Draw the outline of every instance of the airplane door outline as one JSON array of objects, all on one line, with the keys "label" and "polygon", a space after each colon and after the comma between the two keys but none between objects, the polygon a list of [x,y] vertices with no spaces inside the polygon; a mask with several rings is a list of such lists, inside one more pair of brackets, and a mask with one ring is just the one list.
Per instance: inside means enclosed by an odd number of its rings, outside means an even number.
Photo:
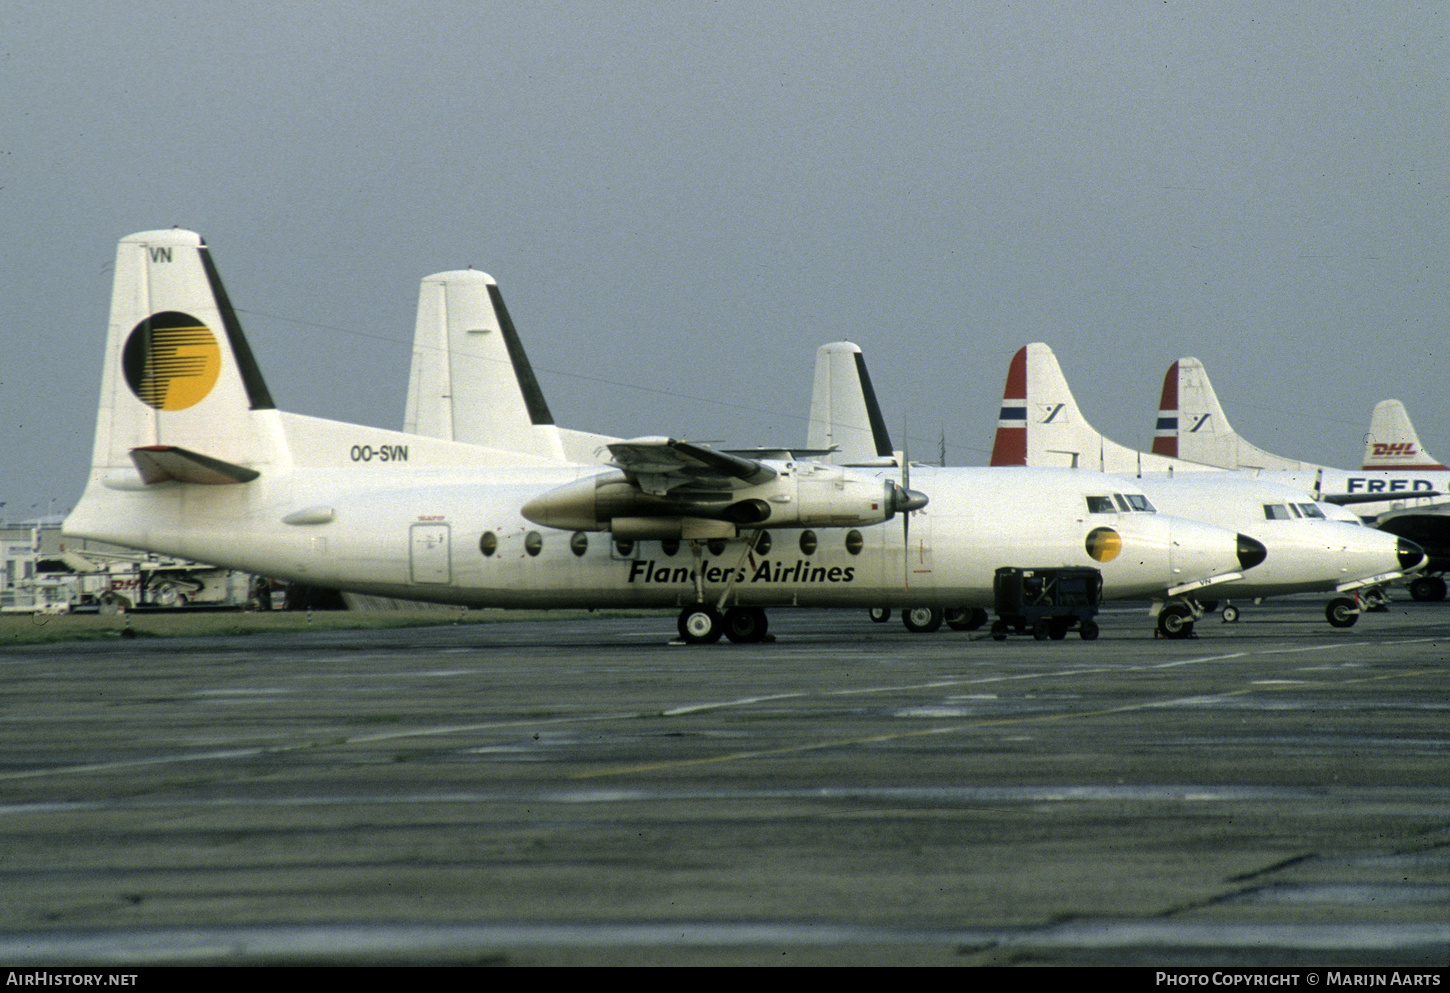
[{"label": "airplane door outline", "polygon": [[451,584],[451,543],[450,524],[427,523],[412,525],[410,531],[410,562],[412,582],[422,584]]}]

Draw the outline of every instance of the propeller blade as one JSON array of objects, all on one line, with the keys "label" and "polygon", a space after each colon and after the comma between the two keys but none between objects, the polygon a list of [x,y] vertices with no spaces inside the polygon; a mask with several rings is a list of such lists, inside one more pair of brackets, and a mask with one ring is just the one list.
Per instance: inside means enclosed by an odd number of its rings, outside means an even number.
[{"label": "propeller blade", "polygon": [[[904,590],[909,592],[910,561],[910,541],[909,537],[911,510],[907,508],[901,512],[903,527],[903,547],[904,551],[903,564]],[[907,430],[905,414],[903,414],[903,423],[902,440],[903,444],[902,457],[902,479],[901,488],[909,504],[910,488],[910,474],[909,441]]]}]

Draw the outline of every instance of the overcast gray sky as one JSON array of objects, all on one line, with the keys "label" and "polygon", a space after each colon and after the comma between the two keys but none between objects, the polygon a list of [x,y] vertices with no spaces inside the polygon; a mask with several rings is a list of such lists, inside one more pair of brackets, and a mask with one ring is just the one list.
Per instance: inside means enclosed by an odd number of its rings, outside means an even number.
[{"label": "overcast gray sky", "polygon": [[1372,404],[1400,397],[1433,453],[1450,459],[1450,413],[1445,410],[1450,59],[1444,4],[1163,3],[601,2],[420,3],[8,2],[0,12],[0,210],[3,214],[0,498],[10,519],[69,509],[83,486],[91,447],[115,241],[133,231],[181,225],[207,238],[279,407],[336,419],[401,429],[418,279],[471,264],[497,277],[559,424],[617,435],[664,434],[743,445],[804,442],[814,348],[844,338],[862,345],[897,444],[906,424],[914,457],[934,459],[944,430],[949,464],[986,463],[1009,357],[1029,340],[1053,346],[1086,416],[1116,441],[1148,447],[1164,369],[1180,355],[1201,357],[1238,432],[1267,450],[1338,466],[1357,466]]}]

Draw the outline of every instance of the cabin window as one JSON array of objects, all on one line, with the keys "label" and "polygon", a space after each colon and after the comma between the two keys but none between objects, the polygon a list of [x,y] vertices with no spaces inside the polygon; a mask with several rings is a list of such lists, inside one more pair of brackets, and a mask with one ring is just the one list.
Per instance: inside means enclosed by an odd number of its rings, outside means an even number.
[{"label": "cabin window", "polygon": [[615,540],[615,547],[619,555],[623,557],[627,557],[631,555],[633,548],[633,541],[623,539]]},{"label": "cabin window", "polygon": [[856,555],[860,554],[864,546],[863,536],[859,530],[852,529],[847,534],[845,540],[845,547],[849,554]]},{"label": "cabin window", "polygon": [[1115,509],[1112,499],[1108,496],[1087,496],[1086,499],[1089,513],[1113,513]]},{"label": "cabin window", "polygon": [[801,533],[799,540],[799,546],[802,553],[808,556],[815,553],[818,543],[816,533],[810,530],[806,530]]},{"label": "cabin window", "polygon": [[486,557],[494,555],[498,546],[498,539],[496,533],[491,531],[487,531],[482,534],[479,544],[481,553]]},{"label": "cabin window", "polygon": [[586,533],[582,532],[575,532],[570,541],[570,548],[574,555],[581,557],[587,552],[588,546],[588,537]]},{"label": "cabin window", "polygon": [[536,557],[542,549],[543,541],[542,535],[536,531],[529,531],[525,538],[525,550],[529,556]]},{"label": "cabin window", "polygon": [[754,546],[755,551],[763,555],[768,553],[772,545],[772,540],[768,531],[762,530],[759,533],[755,541]]},{"label": "cabin window", "polygon": [[721,555],[725,551],[726,545],[726,540],[717,538],[707,540],[707,547],[711,554],[716,556]]},{"label": "cabin window", "polygon": [[673,556],[677,554],[680,548],[680,539],[665,539],[661,541],[661,549],[663,554],[667,556]]}]

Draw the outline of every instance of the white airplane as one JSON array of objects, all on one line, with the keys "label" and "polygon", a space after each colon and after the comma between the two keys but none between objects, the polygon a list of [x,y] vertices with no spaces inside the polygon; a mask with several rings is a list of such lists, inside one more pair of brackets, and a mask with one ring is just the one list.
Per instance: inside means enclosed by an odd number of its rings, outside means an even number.
[{"label": "white airplane", "polygon": [[[1356,622],[1360,608],[1352,593],[1381,586],[1423,565],[1424,553],[1410,541],[1363,527],[1351,513],[1327,504],[1315,502],[1299,490],[1251,474],[1216,470],[1160,455],[1136,452],[1102,437],[1083,417],[1051,348],[1037,342],[1020,348],[1010,363],[991,464],[1059,466],[1130,474],[1154,505],[1167,512],[1234,528],[1263,542],[1269,551],[1266,561],[1245,578],[1219,591],[1238,600],[1305,592],[1335,592],[1325,611],[1330,624],[1346,628]],[[1167,605],[1159,614],[1159,627],[1166,635],[1178,634],[1202,613],[1197,599]],[[1239,611],[1229,604],[1224,619],[1236,619]]]},{"label": "white airplane", "polygon": [[1201,361],[1183,357],[1169,367],[1163,382],[1153,446],[1156,455],[1227,469],[1257,470],[1260,478],[1291,486],[1321,501],[1352,508],[1361,519],[1379,529],[1415,542],[1425,551],[1428,560],[1422,574],[1410,582],[1409,590],[1415,600],[1442,600],[1446,594],[1445,572],[1450,569],[1450,503],[1444,496],[1450,485],[1450,469],[1424,449],[1400,401],[1386,400],[1374,407],[1361,470],[1341,470],[1274,455],[1240,438],[1227,419]]},{"label": "white airplane", "polygon": [[[470,269],[425,277],[421,290],[406,423],[431,433],[449,432],[448,437],[482,443],[497,438],[528,439],[555,428],[497,287],[490,278]],[[812,409],[806,449],[766,450],[787,457],[868,469],[900,471],[901,455],[893,451],[860,349],[846,342],[819,348],[813,382]],[[572,500],[555,493],[556,507],[525,506],[524,513],[533,521],[556,527],[589,529],[597,526],[600,483],[584,482]],[[935,631],[944,621],[960,630],[976,629],[987,619],[986,609],[971,604],[959,607],[914,606],[902,612],[902,621],[910,631]],[[618,440],[580,432],[567,433],[595,447],[595,463],[605,457]],[[506,329],[506,334],[492,338],[450,331],[438,317],[445,310],[453,327]],[[461,351],[466,362],[487,364],[478,375],[452,376]],[[1258,555],[1254,546],[1246,543],[1239,558],[1244,569]],[[931,574],[919,560],[906,574],[908,581]],[[887,620],[891,608],[872,607],[873,618]],[[449,302],[445,309],[435,301],[440,289]],[[1081,517],[1081,508],[1068,503],[1068,515]],[[1066,563],[1049,555],[1041,560],[1054,566]],[[919,535],[913,544],[920,559],[923,547]],[[1107,587],[1105,594],[1112,597],[1117,587]],[[487,293],[468,289],[487,285]],[[998,484],[1002,477],[985,477]]]},{"label": "white airplane", "polygon": [[[612,470],[523,452],[306,417],[276,409],[202,238],[186,230],[132,234],[119,242],[91,475],[65,533],[306,583],[379,595],[474,606],[527,607],[681,607],[678,629],[686,642],[760,639],[769,605],[990,604],[993,573],[1010,549],[1011,561],[1094,565],[1118,596],[1141,596],[1166,587],[1243,573],[1262,557],[1263,547],[1230,531],[1153,514],[1107,523],[1084,520],[1083,482],[1072,474],[1025,471],[1002,475],[977,491],[927,478],[934,513],[926,515],[927,495],[897,484],[889,471],[859,472],[786,460],[750,459],[658,437],[616,444]],[[914,512],[919,524],[910,531],[872,526]],[[565,524],[573,533],[555,533],[539,519]]]}]

